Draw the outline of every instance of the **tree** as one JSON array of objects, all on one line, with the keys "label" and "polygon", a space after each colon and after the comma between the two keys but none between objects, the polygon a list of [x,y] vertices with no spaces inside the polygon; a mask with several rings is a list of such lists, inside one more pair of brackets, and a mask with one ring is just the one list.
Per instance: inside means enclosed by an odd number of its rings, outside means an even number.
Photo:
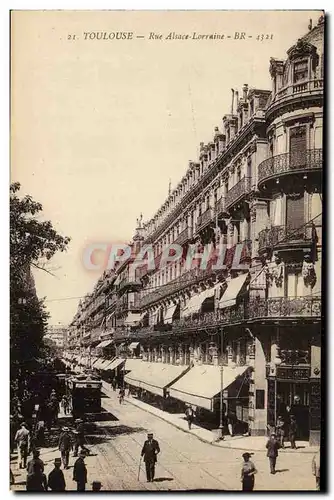
[{"label": "tree", "polygon": [[50,221],[39,220],[42,210],[42,205],[33,200],[31,196],[25,196],[20,199],[17,193],[20,189],[20,183],[15,183],[10,186],[10,320],[11,342],[11,365],[12,377],[23,375],[36,361],[43,351],[42,339],[47,327],[48,314],[43,300],[38,299],[31,270],[32,267],[40,269],[51,274],[46,265],[57,251],[66,251],[70,238],[62,236],[56,232]]}]

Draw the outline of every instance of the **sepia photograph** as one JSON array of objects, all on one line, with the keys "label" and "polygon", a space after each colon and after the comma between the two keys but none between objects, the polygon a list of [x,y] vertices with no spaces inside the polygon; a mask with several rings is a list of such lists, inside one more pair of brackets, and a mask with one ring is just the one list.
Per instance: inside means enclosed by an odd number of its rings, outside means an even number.
[{"label": "sepia photograph", "polygon": [[320,462],[324,457],[324,360],[325,352],[322,292],[323,151],[326,13],[322,10],[11,10],[10,15],[10,445],[10,491],[93,492],[165,492],[248,491],[326,492],[325,476],[320,474]]}]

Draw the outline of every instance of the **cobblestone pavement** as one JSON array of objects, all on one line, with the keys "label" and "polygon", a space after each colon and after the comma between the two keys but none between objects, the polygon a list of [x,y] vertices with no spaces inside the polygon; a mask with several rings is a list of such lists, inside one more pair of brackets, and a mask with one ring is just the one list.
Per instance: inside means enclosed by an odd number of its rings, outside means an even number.
[{"label": "cobblestone pavement", "polygon": [[[87,490],[91,489],[91,481],[100,480],[104,490],[187,490],[201,489],[240,490],[241,451],[216,447],[200,441],[195,437],[176,428],[164,421],[127,402],[120,406],[115,394],[103,399],[103,406],[106,411],[104,421],[97,422],[87,434],[87,442],[92,454],[86,458],[88,477]],[[311,463],[312,455],[281,451],[277,461],[277,475],[269,475],[269,464],[264,451],[257,451],[252,458],[258,470],[255,482],[255,490],[315,490],[315,481],[311,471]],[[141,449],[148,430],[152,431],[160,443],[161,451],[158,460],[155,483],[147,483],[143,463],[138,482],[138,471]],[[52,468],[53,461],[59,454],[56,448],[43,448],[41,452],[41,457],[45,463],[45,471],[47,475]],[[11,463],[16,483],[11,489],[18,490],[25,490],[25,473],[17,470],[15,455]],[[72,479],[74,458],[70,458],[70,470],[64,471],[67,486],[67,490],[75,490],[76,486]]]}]

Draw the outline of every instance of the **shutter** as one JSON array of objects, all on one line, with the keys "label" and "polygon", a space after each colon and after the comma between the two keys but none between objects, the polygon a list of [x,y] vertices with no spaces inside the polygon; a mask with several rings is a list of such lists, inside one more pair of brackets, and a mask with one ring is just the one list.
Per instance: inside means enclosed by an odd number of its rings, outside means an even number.
[{"label": "shutter", "polygon": [[290,129],[290,168],[296,168],[298,169],[304,167],[306,163],[306,127],[304,126],[302,127],[297,127]]},{"label": "shutter", "polygon": [[[294,229],[301,228],[301,232],[304,233],[303,225],[305,224],[304,217],[304,197],[303,195],[299,197],[287,197],[286,202],[286,225],[288,229]],[[297,233],[295,236],[298,237]]]}]

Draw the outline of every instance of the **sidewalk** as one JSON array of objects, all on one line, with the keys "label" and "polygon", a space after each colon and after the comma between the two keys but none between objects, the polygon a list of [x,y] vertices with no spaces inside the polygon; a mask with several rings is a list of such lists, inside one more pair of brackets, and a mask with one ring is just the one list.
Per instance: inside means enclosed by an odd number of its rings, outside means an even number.
[{"label": "sidewalk", "polygon": [[[185,418],[184,414],[172,414],[161,410],[141,401],[131,395],[130,397],[125,397],[125,401],[147,412],[152,414],[179,429],[195,436],[202,441],[218,447],[247,451],[265,451],[265,445],[268,438],[265,436],[237,436],[233,437],[227,436],[221,441],[217,441],[217,431],[213,432],[193,424],[191,430],[188,429],[188,424]],[[296,454],[303,453],[310,453],[314,454],[318,449],[315,447],[310,447],[308,441],[297,441],[298,450],[293,450],[287,447],[283,452]],[[108,387],[106,383],[103,383],[103,389],[108,396],[115,397],[115,393]]]}]

